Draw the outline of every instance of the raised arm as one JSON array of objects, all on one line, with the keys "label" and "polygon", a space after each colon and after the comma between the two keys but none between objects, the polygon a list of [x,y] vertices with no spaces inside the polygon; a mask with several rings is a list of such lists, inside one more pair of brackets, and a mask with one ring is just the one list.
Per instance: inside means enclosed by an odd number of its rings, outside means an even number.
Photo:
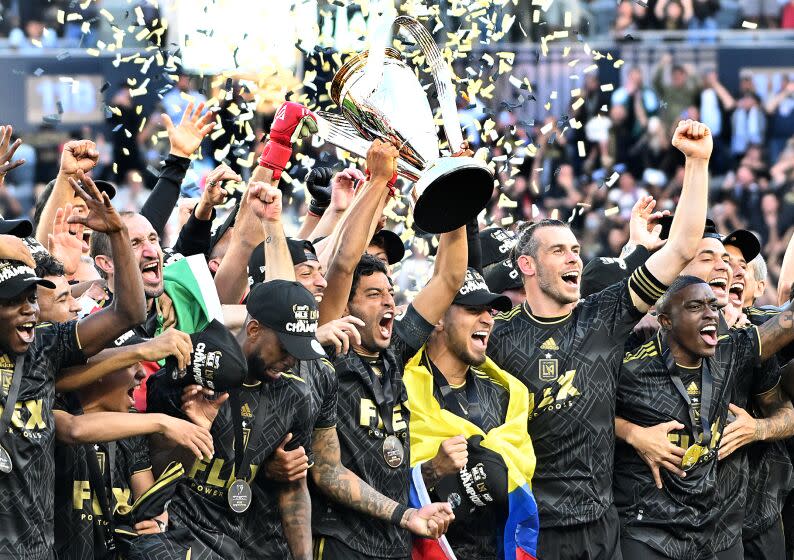
[{"label": "raised arm", "polygon": [[86,203],[88,210],[87,216],[71,215],[68,219],[69,223],[80,223],[95,231],[107,234],[110,240],[115,269],[114,299],[111,305],[79,321],[77,325],[77,336],[82,345],[83,354],[88,357],[95,355],[119,336],[135,326],[140,324],[146,319],[146,306],[142,280],[137,262],[132,249],[126,226],[112,205],[106,193],[101,193],[91,179],[81,172],[78,176],[83,186],[82,188],[73,177],[69,179],[73,189]]},{"label": "raised arm", "polygon": [[[696,121],[688,120],[680,122],[675,132],[672,143],[686,156],[684,182],[678,206],[672,222],[669,238],[663,247],[649,257],[645,264],[650,274],[665,285],[669,285],[696,254],[698,244],[703,234],[708,201],[708,164],[713,144],[710,130],[707,126]],[[631,294],[633,302],[637,309],[644,312],[652,305],[645,301],[632,289]]]},{"label": "raised arm", "polygon": [[371,178],[362,186],[349,209],[338,224],[332,236],[330,250],[331,259],[327,266],[326,278],[328,285],[323,300],[320,304],[320,325],[342,316],[349,295],[353,273],[373,234],[386,202],[389,192],[387,186],[396,172],[397,149],[391,144],[375,140],[371,146],[367,155],[367,165]]},{"label": "raised arm", "polygon": [[296,280],[295,271],[281,220],[282,204],[282,193],[277,187],[263,185],[259,196],[254,205],[254,212],[261,217],[265,233],[264,251],[265,257],[265,282],[278,279],[292,281]]},{"label": "raised arm", "polygon": [[204,104],[200,103],[196,108],[191,101],[186,108],[179,123],[176,127],[168,115],[164,113],[161,116],[167,129],[170,145],[170,151],[154,189],[141,209],[141,214],[148,219],[159,236],[163,237],[165,226],[180,196],[181,185],[190,163],[190,158],[200,146],[203,140],[214,128],[215,113],[208,111],[203,114]]},{"label": "raised arm", "polygon": [[761,360],[767,360],[794,340],[794,310],[790,308],[780,312],[762,325],[758,327],[761,349]]},{"label": "raised arm", "polygon": [[466,227],[463,226],[455,230],[441,235],[435,262],[433,275],[429,282],[417,295],[412,303],[417,312],[427,321],[432,324],[436,324],[442,317],[451,304],[456,294],[464,282],[468,260],[468,251],[466,233]]},{"label": "raised arm", "polygon": [[52,227],[57,209],[62,208],[68,203],[72,203],[77,200],[76,196],[70,185],[70,178],[78,178],[79,173],[88,173],[97,163],[99,154],[94,143],[88,140],[74,140],[66,143],[61,154],[60,165],[53,189],[38,219],[35,236],[38,241],[46,247],[48,242],[48,237],[52,232]]},{"label": "raised arm", "polygon": [[330,202],[316,225],[308,234],[299,237],[311,240],[321,237],[325,237],[331,234],[352,202],[355,194],[355,186],[358,181],[363,182],[367,179],[360,170],[352,167],[335,174],[331,181],[330,190]]},{"label": "raised arm", "polygon": [[12,144],[11,140],[13,129],[11,125],[6,126],[0,126],[0,190],[3,187],[6,174],[12,170],[26,163],[24,159],[21,159],[11,162],[15,152],[23,142],[19,137]]},{"label": "raised arm", "polygon": [[794,235],[792,235],[787,246],[782,262],[779,277],[777,289],[778,295],[778,305],[782,306],[789,301],[792,285],[794,285]]}]

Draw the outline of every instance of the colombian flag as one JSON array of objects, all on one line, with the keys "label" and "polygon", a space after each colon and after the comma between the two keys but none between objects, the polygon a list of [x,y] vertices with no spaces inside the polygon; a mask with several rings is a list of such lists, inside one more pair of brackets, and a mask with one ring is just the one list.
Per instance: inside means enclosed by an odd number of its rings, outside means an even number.
[{"label": "colombian flag", "polygon": [[[460,435],[467,437],[482,436],[481,446],[499,454],[507,467],[509,509],[500,556],[506,560],[535,560],[539,524],[537,506],[530,485],[535,466],[535,455],[527,429],[529,406],[528,390],[523,383],[499,368],[489,359],[475,371],[479,374],[486,375],[507,389],[510,394],[505,423],[485,434],[478,426],[440,407],[433,395],[433,375],[421,363],[424,348],[407,363],[403,379],[407,391],[410,414],[410,455],[413,468],[411,494],[412,505],[420,506],[431,502],[420,472],[421,463],[433,458],[444,440]],[[415,539],[413,551],[413,560],[454,560],[455,556],[445,538],[437,540]]]}]

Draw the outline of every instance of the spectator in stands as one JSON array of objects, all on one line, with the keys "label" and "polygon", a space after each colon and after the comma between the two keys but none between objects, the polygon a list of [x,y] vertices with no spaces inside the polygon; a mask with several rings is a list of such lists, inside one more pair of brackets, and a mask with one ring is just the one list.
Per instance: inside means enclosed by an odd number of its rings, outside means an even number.
[{"label": "spectator in stands", "polygon": [[623,105],[628,110],[628,121],[634,123],[634,135],[640,135],[647,125],[648,118],[654,116],[658,112],[660,104],[656,93],[649,87],[645,85],[642,70],[636,66],[629,69],[624,84],[613,92],[610,102],[613,106],[617,104]]},{"label": "spectator in stands", "polygon": [[[680,120],[683,113],[696,99],[698,88],[693,76],[694,72],[690,72],[683,64],[673,64],[673,58],[668,52],[661,56],[654,74],[653,85],[656,92],[667,104],[666,108],[659,114],[665,125],[665,129],[669,130]],[[670,78],[665,77],[665,71],[672,66]]]},{"label": "spectator in stands", "polygon": [[42,48],[55,48],[57,45],[57,36],[54,30],[45,27],[41,21],[35,20],[28,20],[24,27],[24,31],[20,28],[16,28],[11,31],[9,35],[9,44],[14,48],[24,51],[29,51],[38,50]]},{"label": "spectator in stands", "polygon": [[636,138],[633,122],[629,121],[629,113],[626,107],[618,104],[613,106],[610,110],[609,115],[611,122],[611,126],[609,130],[608,156],[605,167],[609,167],[617,163],[621,163],[625,164],[629,159],[629,151]]},{"label": "spectator in stands", "polygon": [[633,2],[630,0],[624,0],[617,6],[617,10],[613,28],[616,38],[621,39],[631,32],[637,31],[638,27],[634,19]]},{"label": "spectator in stands", "polygon": [[720,0],[692,0],[692,5],[693,13],[688,26],[689,30],[696,32],[690,37],[689,41],[695,43],[701,42],[706,43],[711,43],[717,41],[713,33],[703,33],[718,30],[718,25],[715,16],[720,8]]},{"label": "spectator in stands", "polygon": [[766,127],[766,117],[761,106],[761,101],[758,95],[754,93],[745,93],[736,103],[731,120],[732,129],[731,146],[731,154],[735,156],[742,155],[751,144],[763,144]]},{"label": "spectator in stands", "polygon": [[608,195],[609,202],[615,205],[619,208],[619,215],[625,220],[629,220],[631,216],[631,212],[634,205],[639,199],[648,195],[647,190],[637,185],[635,177],[629,171],[624,171],[620,176],[618,180],[618,188],[611,190]]},{"label": "spectator in stands", "polygon": [[184,74],[180,74],[174,86],[168,93],[163,96],[162,103],[165,113],[170,117],[173,122],[178,122],[182,115],[186,106],[192,101],[197,105],[202,102],[206,102],[206,96],[199,92],[192,86],[190,76]]},{"label": "spectator in stands", "polygon": [[[769,135],[767,145],[770,162],[776,162],[779,156],[785,147],[788,140],[794,136],[794,81],[785,73],[782,78],[781,90],[769,98],[765,106],[765,110],[769,119]],[[788,4],[792,9],[792,17],[794,17],[794,1]]]},{"label": "spectator in stands", "polygon": [[693,15],[692,0],[658,0],[654,10],[656,18],[661,22],[662,29],[670,31],[686,30]]},{"label": "spectator in stands", "polygon": [[109,121],[112,127],[113,162],[115,163],[115,173],[112,179],[116,182],[121,182],[132,169],[142,173],[144,168],[136,133],[139,129],[142,117],[136,110],[136,104],[131,96],[130,87],[127,83],[123,83],[111,100],[111,104],[118,110],[112,113]]},{"label": "spectator in stands", "polygon": [[749,167],[740,165],[735,173],[729,173],[724,180],[722,187],[724,197],[733,199],[739,209],[741,216],[746,222],[749,229],[760,232],[764,227],[765,222],[762,215],[761,206],[762,189],[755,175]]},{"label": "spectator in stands", "polygon": [[781,11],[780,18],[780,25],[781,29],[794,29],[794,0],[789,0],[783,7]]},{"label": "spectator in stands", "polygon": [[761,27],[776,27],[780,16],[780,5],[777,0],[740,0],[741,13],[742,13],[741,21],[745,20],[758,23]]}]

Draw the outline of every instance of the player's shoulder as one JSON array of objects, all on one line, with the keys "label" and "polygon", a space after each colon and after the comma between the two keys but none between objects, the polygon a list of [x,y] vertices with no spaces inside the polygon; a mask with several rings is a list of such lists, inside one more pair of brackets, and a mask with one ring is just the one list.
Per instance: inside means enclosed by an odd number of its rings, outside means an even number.
[{"label": "player's shoulder", "polygon": [[519,304],[508,311],[499,313],[494,316],[494,330],[501,328],[505,328],[511,325],[520,323],[525,315],[523,312],[524,304]]},{"label": "player's shoulder", "polygon": [[623,360],[623,364],[628,364],[633,363],[633,365],[638,365],[645,361],[651,360],[659,356],[659,351],[656,339],[653,339],[626,353]]},{"label": "player's shoulder", "polygon": [[505,385],[498,380],[489,375],[484,371],[480,369],[475,367],[471,367],[470,370],[473,375],[475,380],[481,383],[486,386],[503,390],[507,391],[508,389]]}]

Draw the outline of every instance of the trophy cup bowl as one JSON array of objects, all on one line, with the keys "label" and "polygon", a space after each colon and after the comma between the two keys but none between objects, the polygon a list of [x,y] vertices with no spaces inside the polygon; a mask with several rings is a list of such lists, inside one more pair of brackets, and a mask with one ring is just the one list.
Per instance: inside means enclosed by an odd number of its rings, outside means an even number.
[{"label": "trophy cup bowl", "polygon": [[[493,193],[493,174],[485,163],[472,157],[440,156],[438,133],[427,96],[415,74],[395,49],[386,48],[383,63],[381,80],[373,86],[364,73],[369,59],[366,51],[354,56],[341,67],[332,80],[331,97],[340,109],[343,117],[353,127],[342,133],[339,119],[327,113],[319,112],[322,117],[331,121],[336,133],[327,136],[327,140],[362,156],[364,143],[355,143],[354,134],[370,142],[376,139],[390,142],[399,149],[398,174],[415,183],[413,188],[418,198],[414,206],[414,220],[417,226],[428,233],[442,233],[454,230],[470,221],[486,206]],[[461,136],[456,112],[454,118],[457,136]],[[454,152],[464,147],[450,143],[450,149]]]}]

